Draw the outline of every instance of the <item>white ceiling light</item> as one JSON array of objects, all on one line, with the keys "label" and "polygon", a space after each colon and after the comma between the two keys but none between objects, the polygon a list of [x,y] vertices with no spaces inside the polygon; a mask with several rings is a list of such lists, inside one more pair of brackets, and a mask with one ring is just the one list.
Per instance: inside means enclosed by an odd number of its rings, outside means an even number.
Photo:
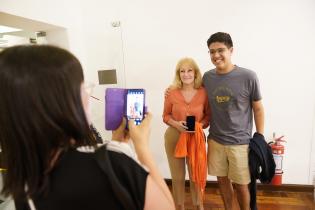
[{"label": "white ceiling light", "polygon": [[21,31],[22,29],[15,28],[6,26],[0,25],[0,33],[6,33],[18,31]]}]

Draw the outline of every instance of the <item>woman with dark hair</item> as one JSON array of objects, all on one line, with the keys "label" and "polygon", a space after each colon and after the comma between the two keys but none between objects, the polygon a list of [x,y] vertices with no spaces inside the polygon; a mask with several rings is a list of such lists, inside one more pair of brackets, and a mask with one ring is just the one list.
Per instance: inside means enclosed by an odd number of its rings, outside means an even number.
[{"label": "woman with dark hair", "polygon": [[[89,105],[89,96],[84,87],[84,80],[83,71],[79,61],[70,53],[62,48],[47,46],[17,46],[5,49],[0,54],[0,144],[3,155],[3,165],[6,169],[3,179],[4,183],[2,194],[13,197],[17,210],[35,209],[39,210],[92,209],[174,209],[174,204],[168,189],[156,166],[148,145],[149,127],[151,117],[149,113],[141,125],[135,126],[133,121],[129,122],[129,134],[125,130],[125,119],[117,130],[113,132],[113,139],[122,141],[130,136],[133,141],[139,162],[148,168],[149,172],[132,159],[122,153],[108,150],[105,146],[97,148],[96,142],[89,126],[90,122],[88,111]],[[83,147],[88,148],[89,154],[79,149]]]}]

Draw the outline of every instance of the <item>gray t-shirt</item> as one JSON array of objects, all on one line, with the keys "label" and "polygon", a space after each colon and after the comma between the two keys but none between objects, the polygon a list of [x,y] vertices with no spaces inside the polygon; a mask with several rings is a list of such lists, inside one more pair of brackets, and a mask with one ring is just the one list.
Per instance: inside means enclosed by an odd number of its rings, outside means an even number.
[{"label": "gray t-shirt", "polygon": [[262,98],[260,93],[259,82],[255,72],[241,67],[235,66],[235,68],[230,72],[226,74],[217,74],[215,69],[206,72],[203,77],[203,83],[207,92],[211,111],[211,115],[209,133],[208,137],[224,145],[235,145],[248,144],[252,134],[253,121],[252,106],[252,101],[258,101]]}]

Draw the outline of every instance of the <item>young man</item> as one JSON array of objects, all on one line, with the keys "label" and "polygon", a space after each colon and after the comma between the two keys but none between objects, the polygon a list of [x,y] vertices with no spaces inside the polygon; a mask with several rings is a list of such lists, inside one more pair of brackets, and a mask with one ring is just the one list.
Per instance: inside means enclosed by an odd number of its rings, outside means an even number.
[{"label": "young man", "polygon": [[250,197],[248,187],[250,181],[250,177],[248,163],[248,145],[252,135],[253,117],[254,112],[255,125],[257,132],[263,134],[264,130],[264,111],[261,99],[259,84],[256,74],[252,71],[233,64],[231,58],[233,51],[233,41],[228,33],[218,32],[210,36],[207,42],[211,60],[216,68],[206,72],[203,77],[203,83],[207,91],[209,103],[211,108],[211,116],[208,140],[208,171],[210,175],[217,176],[219,186],[226,210],[234,209],[234,195],[232,183],[234,183],[237,193],[237,197],[241,210],[250,210]]}]

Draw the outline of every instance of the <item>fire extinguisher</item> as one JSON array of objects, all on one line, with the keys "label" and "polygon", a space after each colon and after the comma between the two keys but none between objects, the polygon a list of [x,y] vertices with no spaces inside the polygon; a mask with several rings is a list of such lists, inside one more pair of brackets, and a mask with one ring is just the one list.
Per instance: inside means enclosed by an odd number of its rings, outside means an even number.
[{"label": "fire extinguisher", "polygon": [[278,137],[280,138],[275,138],[275,132],[273,135],[273,141],[269,143],[271,147],[273,155],[276,165],[275,174],[271,182],[271,184],[276,185],[282,185],[283,165],[282,166],[284,154],[285,149],[284,145],[281,143],[286,142],[283,138],[285,136]]}]

